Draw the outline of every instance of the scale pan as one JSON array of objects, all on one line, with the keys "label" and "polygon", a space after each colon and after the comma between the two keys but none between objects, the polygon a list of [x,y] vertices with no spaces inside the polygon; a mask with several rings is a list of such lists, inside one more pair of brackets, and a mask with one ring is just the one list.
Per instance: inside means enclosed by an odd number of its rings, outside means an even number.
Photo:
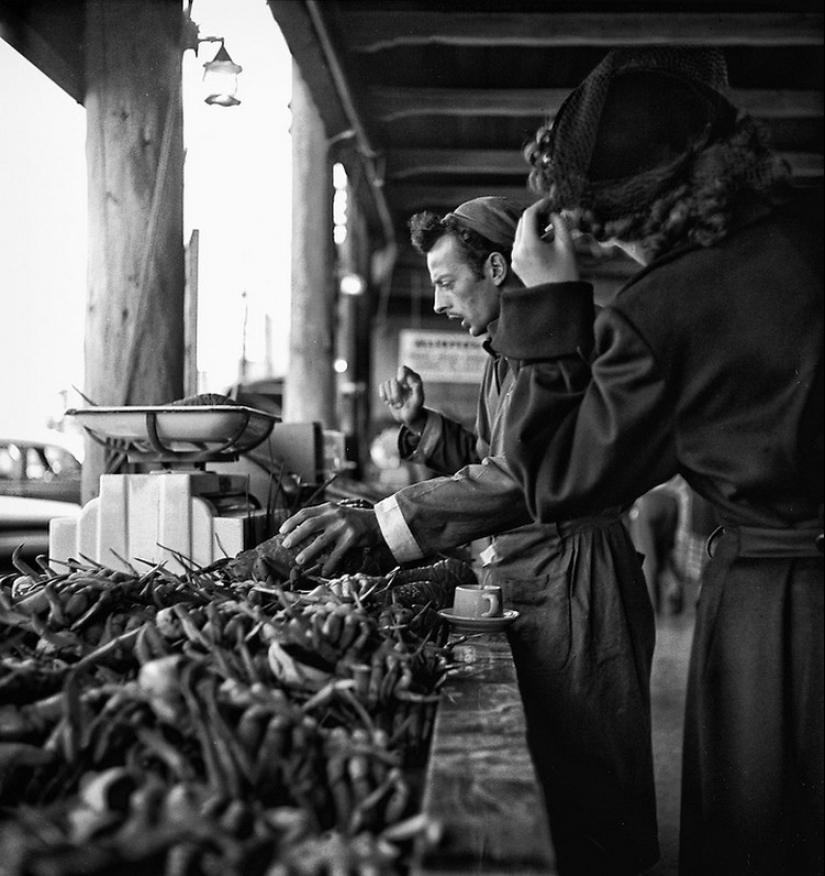
[{"label": "scale pan", "polygon": [[160,449],[173,452],[197,449],[236,453],[243,453],[257,446],[268,437],[279,417],[273,414],[243,405],[230,404],[226,405],[178,405],[74,408],[66,411],[96,439],[105,444],[113,441],[121,447],[124,441],[138,449],[145,448]]}]

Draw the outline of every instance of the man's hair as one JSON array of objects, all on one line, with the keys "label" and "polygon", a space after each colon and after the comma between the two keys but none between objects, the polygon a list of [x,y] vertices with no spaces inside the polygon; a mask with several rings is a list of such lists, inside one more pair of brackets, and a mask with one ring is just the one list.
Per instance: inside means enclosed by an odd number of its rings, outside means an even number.
[{"label": "man's hair", "polygon": [[412,216],[408,222],[412,244],[419,253],[426,255],[443,236],[450,235],[456,240],[466,262],[477,279],[482,279],[484,275],[484,266],[490,254],[498,251],[505,257],[509,267],[511,255],[511,248],[506,248],[499,244],[495,244],[480,234],[463,226],[459,219],[450,214],[442,217],[431,211],[423,211]]}]

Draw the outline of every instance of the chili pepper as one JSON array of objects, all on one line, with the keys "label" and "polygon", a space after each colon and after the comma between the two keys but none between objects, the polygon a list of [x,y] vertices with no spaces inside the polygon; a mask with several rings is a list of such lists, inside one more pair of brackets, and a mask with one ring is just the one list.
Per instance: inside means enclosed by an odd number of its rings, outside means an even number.
[{"label": "chili pepper", "polygon": [[11,705],[0,705],[0,739],[9,741],[16,740],[21,740],[40,733],[49,725],[58,720],[62,713],[62,693],[57,693],[45,699],[29,704],[19,706]]},{"label": "chili pepper", "polygon": [[196,780],[197,775],[193,766],[176,746],[166,739],[160,731],[143,726],[137,728],[136,735],[138,739],[145,748],[159,758],[170,770],[177,779],[190,784]]},{"label": "chili pepper", "polygon": [[253,773],[255,787],[267,796],[278,792],[282,766],[288,755],[290,739],[289,732],[289,721],[285,715],[274,715],[267,724]]},{"label": "chili pepper", "polygon": [[34,582],[40,579],[40,573],[31,567],[22,557],[23,545],[19,545],[13,549],[11,560],[13,564],[23,576],[27,576]]},{"label": "chili pepper", "polygon": [[53,579],[58,577],[58,575],[49,563],[47,556],[42,554],[35,557],[35,561],[42,571],[46,574],[49,579]]},{"label": "chili pepper", "polygon": [[199,690],[202,695],[202,701],[205,705],[205,713],[202,712],[210,730],[216,753],[224,770],[230,792],[234,797],[242,794],[241,779],[245,778],[248,782],[252,782],[253,764],[245,749],[230,731],[217,703],[215,682],[214,678],[207,678],[199,686]]},{"label": "chili pepper", "polygon": [[184,606],[180,604],[175,604],[172,609],[179,622],[184,633],[190,642],[203,648],[208,652],[210,649],[210,642],[202,633]]},{"label": "chili pepper", "polygon": [[385,662],[386,666],[384,676],[379,689],[378,698],[378,702],[385,702],[389,700],[392,695],[397,682],[402,671],[402,661],[400,656],[394,653],[386,654]]},{"label": "chili pepper", "polygon": [[267,706],[259,703],[255,703],[246,708],[242,714],[235,731],[239,740],[250,755],[257,753],[262,742],[267,723],[271,715],[271,709]]},{"label": "chili pepper", "polygon": [[340,648],[340,643],[344,625],[344,617],[334,609],[329,611],[323,623],[322,634],[325,641],[337,649]]},{"label": "chili pepper", "polygon": [[14,604],[10,596],[3,587],[4,586],[0,585],[0,609],[6,612],[14,611]]},{"label": "chili pepper", "polygon": [[49,600],[45,590],[39,589],[25,596],[14,603],[14,610],[29,616],[45,613],[50,607]]},{"label": "chili pepper", "polygon": [[374,708],[378,704],[381,687],[387,669],[386,662],[386,650],[384,644],[373,653],[371,664],[371,671],[367,696],[367,704],[370,708]]},{"label": "chili pepper", "polygon": [[170,848],[167,854],[163,872],[164,876],[190,876],[201,871],[200,867],[201,857],[201,848],[197,843],[188,841],[177,843]]},{"label": "chili pepper", "polygon": [[195,662],[187,662],[183,667],[180,676],[180,689],[188,708],[194,732],[199,743],[201,752],[206,768],[209,784],[220,796],[225,797],[229,794],[230,777],[226,774],[222,760],[215,748],[202,705],[196,693],[193,675],[199,668]]},{"label": "chili pepper", "polygon": [[363,702],[367,702],[369,691],[370,680],[372,669],[370,664],[357,663],[351,665],[350,670],[355,683],[355,688],[356,694]]},{"label": "chili pepper", "polygon": [[364,617],[359,619],[359,632],[351,647],[355,653],[360,653],[365,647],[375,630],[374,626],[368,618]]},{"label": "chili pepper", "polygon": [[404,814],[410,801],[411,791],[410,787],[406,781],[400,768],[394,768],[390,773],[389,777],[393,788],[386,801],[383,814],[385,825],[392,825],[399,821]]},{"label": "chili pepper", "polygon": [[81,616],[74,621],[70,627],[71,630],[78,630],[87,624],[90,620],[98,615],[114,602],[114,597],[110,590],[104,589],[100,589],[96,600]]},{"label": "chili pepper", "polygon": [[244,839],[250,836],[253,830],[254,822],[254,816],[248,804],[241,800],[235,799],[230,801],[220,819],[221,826],[229,832],[231,836]]},{"label": "chili pepper", "polygon": [[377,823],[376,811],[384,798],[393,789],[393,777],[388,777],[373,786],[372,790],[365,796],[363,800],[354,807],[349,820],[348,830],[350,834],[355,834],[365,829],[374,829]]},{"label": "chili pepper", "polygon": [[346,732],[343,727],[336,727],[331,729],[324,740],[325,768],[327,783],[332,800],[334,823],[341,828],[346,824],[352,810],[352,802],[347,773],[347,758],[346,751],[347,739]]},{"label": "chili pepper", "polygon": [[353,797],[356,804],[360,804],[363,800],[367,798],[373,789],[370,782],[370,770],[369,761],[366,755],[361,751],[357,749],[353,749],[350,754],[347,764],[347,769],[353,791]]},{"label": "chili pepper", "polygon": [[355,612],[351,611],[344,615],[342,629],[338,643],[338,647],[341,654],[345,653],[354,643],[359,632],[360,626],[360,618]]}]

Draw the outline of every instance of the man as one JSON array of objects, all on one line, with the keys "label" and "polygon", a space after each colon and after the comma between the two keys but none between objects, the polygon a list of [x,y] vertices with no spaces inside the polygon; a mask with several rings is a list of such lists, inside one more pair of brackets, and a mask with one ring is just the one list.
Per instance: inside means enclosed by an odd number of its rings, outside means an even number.
[{"label": "man", "polygon": [[[285,547],[303,546],[299,559],[308,563],[325,550],[332,551],[323,571],[328,574],[348,548],[385,541],[399,563],[429,556],[485,536],[494,536],[485,579],[501,586],[507,606],[521,613],[508,632],[526,716],[528,745],[544,793],[560,875],[635,874],[656,862],[658,850],[650,729],[649,676],[655,634],[653,616],[639,559],[617,510],[549,525],[531,523],[520,488],[501,453],[504,419],[510,400],[514,377],[505,360],[491,354],[484,373],[478,411],[477,438],[435,412],[424,409],[420,382],[407,370],[383,387],[384,397],[410,425],[399,436],[410,457],[440,471],[455,473],[408,486],[369,510],[345,508],[331,504],[304,509],[284,524]],[[460,322],[473,336],[481,337],[498,316],[501,293],[521,288],[510,267],[510,254],[521,206],[509,200],[489,197],[470,200],[442,218],[427,212],[411,219],[412,241],[425,257],[435,292],[434,310]]]},{"label": "man", "polygon": [[[664,47],[612,51],[564,102],[550,128],[542,128],[528,149],[533,187],[545,196],[522,215],[513,257],[514,268],[529,288],[505,292],[493,343],[518,371],[505,447],[536,521],[548,522],[632,499],[677,474],[714,505],[724,529],[708,543],[712,557],[703,574],[688,684],[684,750],[680,876],[812,876],[823,873],[823,296],[821,189],[814,198],[789,190],[787,166],[768,147],[760,125],[728,102],[725,60],[719,50]],[[592,291],[579,279],[570,226],[624,246],[643,266],[593,322]],[[551,244],[538,238],[549,212],[557,231]],[[544,327],[563,320],[564,331],[551,335]]]}]

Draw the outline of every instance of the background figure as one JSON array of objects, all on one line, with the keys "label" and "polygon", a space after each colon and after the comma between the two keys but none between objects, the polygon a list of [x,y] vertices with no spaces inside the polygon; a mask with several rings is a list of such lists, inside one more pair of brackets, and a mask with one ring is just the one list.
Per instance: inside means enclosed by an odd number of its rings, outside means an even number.
[{"label": "background figure", "polygon": [[708,559],[707,541],[720,524],[713,505],[693,490],[682,477],[677,475],[666,483],[658,486],[638,498],[628,513],[628,525],[637,548],[644,556],[643,567],[652,603],[657,614],[672,615],[681,613],[689,601],[694,602],[698,596],[702,574]]},{"label": "background figure", "polygon": [[674,555],[680,520],[680,499],[674,490],[667,485],[662,485],[646,493],[635,501],[628,514],[630,531],[635,545],[643,556],[643,569],[651,601],[657,614],[669,614],[680,613],[682,606],[682,584],[677,575]]}]

